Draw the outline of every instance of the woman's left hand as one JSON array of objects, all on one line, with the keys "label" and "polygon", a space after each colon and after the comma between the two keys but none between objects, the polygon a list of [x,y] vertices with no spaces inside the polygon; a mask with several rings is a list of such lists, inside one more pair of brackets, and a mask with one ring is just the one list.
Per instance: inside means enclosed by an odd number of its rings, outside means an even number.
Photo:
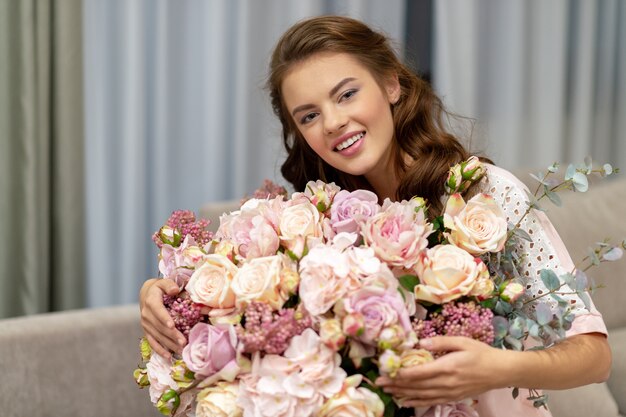
[{"label": "woman's left hand", "polygon": [[502,379],[506,376],[507,351],[494,348],[486,344],[466,337],[448,336],[438,336],[420,341],[420,347],[433,352],[440,351],[450,352],[430,363],[400,369],[395,378],[381,377],[376,380],[376,384],[395,397],[402,399],[402,407],[424,407],[457,401],[472,397],[492,389],[501,387],[506,385]]}]

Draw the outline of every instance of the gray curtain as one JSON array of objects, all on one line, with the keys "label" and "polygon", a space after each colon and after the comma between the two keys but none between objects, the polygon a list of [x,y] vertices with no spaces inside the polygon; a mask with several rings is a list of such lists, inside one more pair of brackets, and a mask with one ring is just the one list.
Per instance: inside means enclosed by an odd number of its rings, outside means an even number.
[{"label": "gray curtain", "polygon": [[84,305],[84,240],[83,141],[82,52],[82,5],[80,0],[0,0],[0,317],[6,317],[80,307]]}]

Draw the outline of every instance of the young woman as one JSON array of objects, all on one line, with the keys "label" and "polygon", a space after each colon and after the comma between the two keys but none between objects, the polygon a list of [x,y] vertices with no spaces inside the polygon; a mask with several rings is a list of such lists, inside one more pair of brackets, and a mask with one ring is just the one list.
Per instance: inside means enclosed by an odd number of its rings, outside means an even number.
[{"label": "young woman", "polygon": [[[468,158],[470,154],[444,126],[446,113],[440,100],[426,83],[417,77],[397,58],[386,37],[358,21],[346,17],[322,16],[303,21],[290,28],[279,41],[272,56],[268,86],[274,111],[282,123],[284,143],[288,156],[282,167],[282,175],[300,191],[308,181],[318,179],[335,183],[345,189],[365,188],[374,191],[382,202],[386,198],[401,200],[417,195],[427,198],[431,213],[441,212],[445,178],[450,166]],[[550,412],[534,408],[523,394],[514,401],[509,387],[544,389],[564,389],[607,380],[612,356],[606,339],[606,329],[599,313],[593,308],[588,312],[577,297],[570,297],[577,315],[567,339],[546,350],[517,352],[497,349],[465,337],[435,337],[419,343],[429,350],[451,352],[430,363],[403,370],[393,379],[380,377],[376,382],[388,392],[403,398],[405,406],[423,407],[474,397],[479,415],[546,416]],[[574,266],[556,232],[542,213],[534,212],[521,224],[533,237],[533,243],[522,244],[518,250],[531,255],[523,273],[528,279],[527,286],[536,294],[544,290],[537,271],[547,267],[563,273]],[[149,341],[158,354],[168,355],[170,351],[180,351],[184,338],[175,329],[162,303],[163,293],[174,294],[179,290],[170,280],[148,280],[140,290],[142,323]],[[509,172],[488,164],[488,177],[469,192],[487,191],[496,197],[511,220],[517,222],[524,209],[524,186]]]}]

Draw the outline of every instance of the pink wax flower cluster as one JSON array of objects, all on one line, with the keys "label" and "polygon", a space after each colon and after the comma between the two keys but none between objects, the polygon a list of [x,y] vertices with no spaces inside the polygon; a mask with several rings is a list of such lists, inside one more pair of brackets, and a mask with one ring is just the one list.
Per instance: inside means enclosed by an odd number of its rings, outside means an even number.
[{"label": "pink wax flower cluster", "polygon": [[164,241],[173,242],[176,238],[180,241],[184,240],[188,235],[192,237],[197,245],[202,246],[211,241],[213,234],[205,228],[211,223],[205,219],[196,220],[194,212],[187,210],[176,210],[171,215],[166,222],[166,230],[161,229],[153,234],[152,239],[159,248],[163,247]]},{"label": "pink wax flower cluster", "polygon": [[[151,400],[164,415],[207,417],[217,415],[246,416],[289,416],[406,415],[412,411],[399,409],[403,399],[393,398],[373,385],[378,375],[393,377],[403,368],[421,366],[442,356],[418,347],[419,340],[435,336],[462,336],[501,348],[523,349],[523,340],[530,335],[546,346],[556,340],[543,340],[541,335],[562,335],[570,322],[569,306],[561,307],[550,321],[552,311],[540,300],[532,300],[520,282],[519,260],[524,258],[512,252],[524,233],[508,222],[501,206],[490,194],[478,193],[467,201],[460,194],[487,172],[476,157],[452,167],[444,188],[449,190],[442,213],[429,213],[429,203],[418,196],[408,200],[379,202],[376,194],[366,190],[342,190],[337,185],[311,180],[303,191],[290,195],[270,181],[233,212],[223,214],[214,236],[204,229],[208,222],[196,219],[192,211],[176,210],[154,237],[159,250],[159,273],[179,286],[180,294],[163,300],[177,328],[189,339],[182,353],[166,359],[152,352],[145,338],[141,346],[142,362],[133,375],[140,386],[149,387]],[[472,399],[416,411],[421,416],[476,416]],[[560,278],[544,272],[545,294],[558,300],[563,291]],[[611,260],[620,251],[604,243],[597,254],[598,260]],[[526,314],[537,310],[538,319]]]},{"label": "pink wax flower cluster", "polygon": [[428,338],[436,336],[462,336],[477,340],[490,345],[494,342],[494,328],[492,322],[494,315],[491,310],[480,305],[473,301],[466,302],[453,302],[444,304],[440,312],[431,313],[428,319],[415,319],[413,323],[413,327],[419,339]]}]

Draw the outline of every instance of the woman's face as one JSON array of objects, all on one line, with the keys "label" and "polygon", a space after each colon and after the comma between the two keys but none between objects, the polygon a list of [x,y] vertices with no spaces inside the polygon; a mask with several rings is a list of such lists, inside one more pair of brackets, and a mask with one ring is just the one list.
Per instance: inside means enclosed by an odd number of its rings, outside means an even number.
[{"label": "woman's face", "polygon": [[282,93],[286,106],[298,129],[308,144],[323,160],[336,169],[354,175],[388,175],[392,173],[391,156],[391,146],[394,135],[394,127],[390,104],[397,101],[400,91],[397,79],[390,79],[382,88],[376,81],[370,72],[351,55],[343,53],[319,53],[291,67],[282,84]]}]

